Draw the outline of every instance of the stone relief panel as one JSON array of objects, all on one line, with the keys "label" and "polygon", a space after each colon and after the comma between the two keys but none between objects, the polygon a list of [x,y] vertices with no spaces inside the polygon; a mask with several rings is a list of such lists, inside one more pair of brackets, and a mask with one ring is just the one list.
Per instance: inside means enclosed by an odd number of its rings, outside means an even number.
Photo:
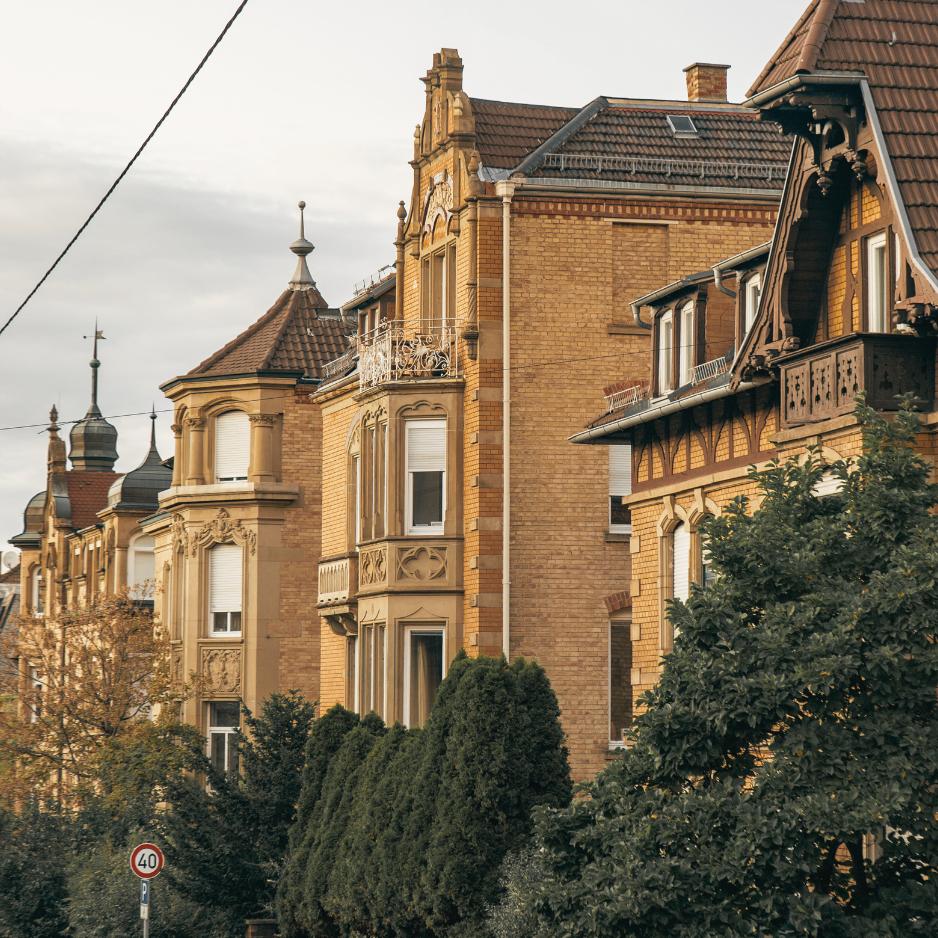
[{"label": "stone relief panel", "polygon": [[424,582],[439,579],[446,579],[447,569],[447,547],[441,547],[437,548],[426,545],[420,545],[413,547],[397,547],[397,577],[401,580],[415,580]]},{"label": "stone relief panel", "polygon": [[244,527],[240,520],[233,520],[227,510],[222,507],[213,521],[190,533],[190,552],[192,556],[196,556],[200,547],[215,543],[233,542],[239,544],[249,550],[252,555],[256,553],[256,533]]},{"label": "stone relief panel", "polygon": [[378,545],[374,547],[362,549],[359,558],[359,587],[384,584],[387,578],[387,545]]},{"label": "stone relief panel", "polygon": [[236,694],[240,692],[241,680],[241,652],[239,648],[203,648],[201,657],[200,678],[207,693],[224,694]]}]

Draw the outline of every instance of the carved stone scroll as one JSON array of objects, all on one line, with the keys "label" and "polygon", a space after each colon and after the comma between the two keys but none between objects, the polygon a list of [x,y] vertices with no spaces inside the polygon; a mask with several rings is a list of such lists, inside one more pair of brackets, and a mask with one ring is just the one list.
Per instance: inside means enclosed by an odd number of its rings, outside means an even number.
[{"label": "carved stone scroll", "polygon": [[203,648],[200,671],[200,675],[206,693],[225,694],[236,694],[240,692],[241,682],[241,653],[239,648]]}]

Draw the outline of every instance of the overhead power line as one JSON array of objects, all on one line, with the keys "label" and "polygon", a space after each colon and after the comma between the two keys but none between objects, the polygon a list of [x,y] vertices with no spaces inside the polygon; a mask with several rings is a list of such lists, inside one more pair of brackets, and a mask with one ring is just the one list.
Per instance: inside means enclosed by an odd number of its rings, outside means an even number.
[{"label": "overhead power line", "polygon": [[0,329],[1,336],[22,311],[52,273],[86,229],[124,178],[188,89],[246,6],[249,0],[242,0],[224,27],[180,90],[126,165],[82,224],[51,265]]}]

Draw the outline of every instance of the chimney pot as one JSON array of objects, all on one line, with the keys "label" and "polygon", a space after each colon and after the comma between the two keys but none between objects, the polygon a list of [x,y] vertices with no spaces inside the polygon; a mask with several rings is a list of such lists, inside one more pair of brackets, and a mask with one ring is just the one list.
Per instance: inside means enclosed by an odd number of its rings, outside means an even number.
[{"label": "chimney pot", "polygon": [[692,102],[716,102],[723,103],[727,102],[727,75],[730,65],[697,62],[690,65],[684,69],[687,84],[688,100]]}]

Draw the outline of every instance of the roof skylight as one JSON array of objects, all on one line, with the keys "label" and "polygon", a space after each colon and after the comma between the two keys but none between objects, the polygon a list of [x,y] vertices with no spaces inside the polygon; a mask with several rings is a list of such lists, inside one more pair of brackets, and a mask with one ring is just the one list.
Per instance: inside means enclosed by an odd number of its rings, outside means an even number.
[{"label": "roof skylight", "polygon": [[687,115],[669,114],[667,118],[668,123],[675,137],[681,138],[698,136],[698,131],[691,117]]}]

